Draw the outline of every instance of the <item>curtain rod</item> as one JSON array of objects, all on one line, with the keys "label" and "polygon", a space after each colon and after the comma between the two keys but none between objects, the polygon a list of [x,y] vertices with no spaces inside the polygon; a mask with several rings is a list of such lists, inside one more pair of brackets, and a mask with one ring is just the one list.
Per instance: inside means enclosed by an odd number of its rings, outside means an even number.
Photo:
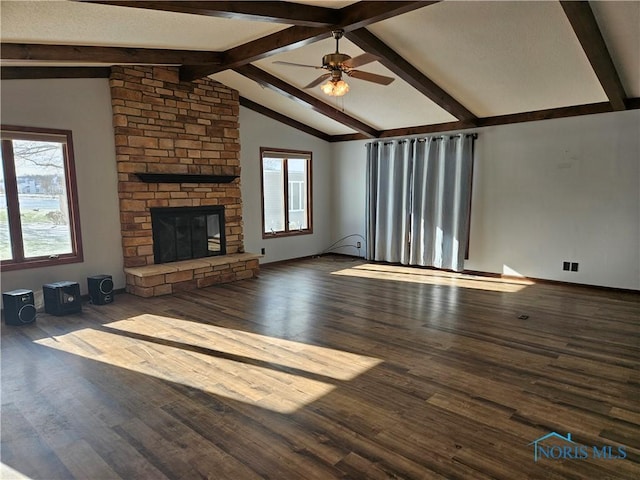
[{"label": "curtain rod", "polygon": [[[434,141],[438,141],[443,139],[447,137],[470,137],[474,140],[478,138],[478,134],[476,133],[465,134],[459,133],[461,134],[446,135],[427,137],[433,139]],[[384,145],[388,145],[395,142],[402,143],[410,141],[426,142],[426,137],[417,137],[416,138],[393,140],[383,142]],[[364,145],[369,145],[376,142],[369,142]]]}]

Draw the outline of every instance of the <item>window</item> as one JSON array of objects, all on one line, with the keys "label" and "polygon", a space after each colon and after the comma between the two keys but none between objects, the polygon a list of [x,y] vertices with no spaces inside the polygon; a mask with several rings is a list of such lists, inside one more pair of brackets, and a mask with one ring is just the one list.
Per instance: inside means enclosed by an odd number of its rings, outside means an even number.
[{"label": "window", "polygon": [[73,154],[72,136],[70,131],[6,126],[1,128],[1,148],[2,168],[0,180],[0,259],[3,270],[13,270],[83,261]]},{"label": "window", "polygon": [[281,150],[261,148],[262,183],[263,239],[275,236],[280,236],[312,233],[311,212],[311,152]]}]

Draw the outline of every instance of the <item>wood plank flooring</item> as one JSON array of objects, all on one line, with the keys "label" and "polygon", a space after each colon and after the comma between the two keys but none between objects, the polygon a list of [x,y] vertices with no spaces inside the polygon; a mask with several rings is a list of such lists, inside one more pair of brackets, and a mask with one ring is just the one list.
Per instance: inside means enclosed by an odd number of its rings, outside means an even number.
[{"label": "wood plank flooring", "polygon": [[[59,318],[40,313],[34,325],[20,327],[2,326],[2,467],[0,477],[43,479],[308,479],[640,479],[640,295],[579,287],[533,284],[370,264],[341,257],[322,258],[262,267],[261,278],[165,297],[142,299],[122,293],[111,306],[83,305],[83,313]],[[551,432],[570,437],[574,444],[553,439],[544,442],[551,459],[541,454],[535,463],[533,441]],[[625,458],[594,458],[593,446],[599,449],[621,447]],[[589,458],[571,458],[574,445],[586,447]]]}]

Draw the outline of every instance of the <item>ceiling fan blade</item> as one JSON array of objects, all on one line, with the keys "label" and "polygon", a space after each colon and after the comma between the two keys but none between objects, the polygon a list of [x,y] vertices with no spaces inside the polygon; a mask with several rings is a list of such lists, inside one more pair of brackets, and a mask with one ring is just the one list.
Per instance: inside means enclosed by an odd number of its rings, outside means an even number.
[{"label": "ceiling fan blade", "polygon": [[304,87],[305,89],[312,88],[318,85],[330,77],[331,77],[331,73],[327,73],[320,76],[310,83]]},{"label": "ceiling fan blade", "polygon": [[317,66],[302,64],[290,62],[282,61],[274,61],[273,64],[278,64],[292,66],[304,67],[317,69],[322,68]]},{"label": "ceiling fan blade", "polygon": [[357,70],[352,70],[346,73],[351,77],[375,83],[383,85],[388,85],[394,81],[394,78]]},{"label": "ceiling fan blade", "polygon": [[356,68],[363,65],[376,61],[380,58],[372,54],[368,53],[364,53],[364,54],[357,56],[343,62],[342,64],[348,68]]}]

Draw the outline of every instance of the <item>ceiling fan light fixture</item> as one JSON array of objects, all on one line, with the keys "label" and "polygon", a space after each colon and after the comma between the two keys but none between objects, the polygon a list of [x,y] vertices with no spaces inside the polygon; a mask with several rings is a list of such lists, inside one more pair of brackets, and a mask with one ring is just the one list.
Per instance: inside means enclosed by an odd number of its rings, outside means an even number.
[{"label": "ceiling fan light fixture", "polygon": [[349,90],[349,85],[343,80],[328,80],[325,84],[321,85],[321,90],[326,94],[330,96],[335,96],[337,97],[345,95]]}]

